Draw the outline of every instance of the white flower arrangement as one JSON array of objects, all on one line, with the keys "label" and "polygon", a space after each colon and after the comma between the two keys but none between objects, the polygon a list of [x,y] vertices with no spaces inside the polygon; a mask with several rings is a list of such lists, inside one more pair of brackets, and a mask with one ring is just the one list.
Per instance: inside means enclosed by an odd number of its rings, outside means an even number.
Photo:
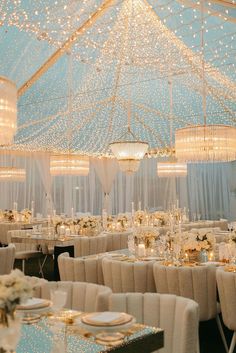
[{"label": "white flower arrangement", "polygon": [[77,223],[81,229],[96,229],[99,225],[100,223],[97,217],[89,216],[85,217],[83,217],[79,219]]},{"label": "white flower arrangement", "polygon": [[7,221],[10,222],[14,222],[15,220],[15,215],[14,211],[10,210],[4,210],[3,214],[3,218]]},{"label": "white flower arrangement", "polygon": [[168,224],[169,218],[167,213],[159,211],[156,212],[152,214],[152,218],[155,225],[155,221],[156,221],[160,224],[159,225],[163,226]]},{"label": "white flower arrangement", "polygon": [[9,275],[4,275],[0,276],[0,308],[2,315],[2,317],[5,321],[5,325],[8,326],[8,316],[14,319],[13,315],[17,305],[24,303],[27,299],[31,297],[33,288],[22,272],[16,269],[12,271]]},{"label": "white flower arrangement", "polygon": [[20,215],[24,216],[23,217],[23,221],[25,222],[29,222],[31,218],[32,213],[31,210],[30,210],[26,208],[27,209],[23,209],[20,213]]},{"label": "white flower arrangement", "polygon": [[146,212],[141,210],[137,211],[136,211],[134,215],[134,222],[138,224],[142,224],[146,222]]},{"label": "white flower arrangement", "polygon": [[120,225],[121,229],[122,227],[122,230],[126,228],[127,228],[128,222],[129,221],[127,215],[123,214],[119,214],[117,218],[116,219],[117,224]]},{"label": "white flower arrangement", "polygon": [[182,246],[184,251],[190,250],[194,251],[194,250],[198,251],[205,250],[211,250],[215,242],[215,237],[212,231],[197,229],[195,230],[187,231],[182,233],[181,236],[182,240]]},{"label": "white flower arrangement", "polygon": [[134,232],[134,243],[137,247],[139,243],[144,243],[146,249],[151,247],[156,240],[157,240],[159,236],[159,232],[153,227],[145,226],[140,226],[142,227],[137,227]]}]

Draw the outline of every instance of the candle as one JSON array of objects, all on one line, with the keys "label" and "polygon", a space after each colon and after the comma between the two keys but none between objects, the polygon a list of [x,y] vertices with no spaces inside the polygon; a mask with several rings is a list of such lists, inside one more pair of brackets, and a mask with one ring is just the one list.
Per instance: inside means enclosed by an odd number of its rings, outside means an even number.
[{"label": "candle", "polygon": [[71,217],[73,220],[74,216],[74,208],[72,206],[71,211]]},{"label": "candle", "polygon": [[181,234],[181,221],[179,221],[179,234]]},{"label": "candle", "polygon": [[144,257],[146,253],[145,249],[145,245],[143,244],[138,244],[138,256],[140,257]]},{"label": "candle", "polygon": [[70,228],[66,228],[65,230],[65,234],[66,236],[70,236]]},{"label": "candle", "polygon": [[179,200],[177,198],[176,203],[176,207],[178,210],[179,206]]},{"label": "candle", "polygon": [[103,209],[102,214],[102,221],[103,229],[106,230],[107,228],[107,214],[106,209]]},{"label": "candle", "polygon": [[208,260],[211,261],[215,260],[214,259],[214,252],[212,251],[210,251],[208,256]]},{"label": "candle", "polygon": [[16,204],[18,203],[14,201],[13,204],[13,210],[16,211],[17,211],[18,205]]},{"label": "candle", "polygon": [[141,201],[139,201],[138,204],[138,209],[141,210]]},{"label": "candle", "polygon": [[59,231],[60,236],[61,235],[65,235],[65,226],[63,225],[61,225]]},{"label": "candle", "polygon": [[53,217],[56,217],[56,210],[54,208],[53,213]]}]

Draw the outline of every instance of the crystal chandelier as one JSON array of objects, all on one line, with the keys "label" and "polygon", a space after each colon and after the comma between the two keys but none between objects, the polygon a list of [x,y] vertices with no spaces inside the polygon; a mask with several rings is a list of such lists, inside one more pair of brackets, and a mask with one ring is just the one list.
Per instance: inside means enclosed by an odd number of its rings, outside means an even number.
[{"label": "crystal chandelier", "polygon": [[186,177],[187,175],[187,164],[174,161],[168,161],[166,162],[162,162],[157,164],[157,173],[158,177]]},{"label": "crystal chandelier", "polygon": [[16,131],[17,127],[17,90],[16,86],[13,82],[8,79],[4,77],[0,77],[0,140],[0,144],[3,145],[12,144],[14,135]]},{"label": "crystal chandelier", "polygon": [[140,161],[144,156],[148,149],[148,143],[146,142],[137,140],[135,136],[130,129],[130,126],[128,126],[128,130],[125,135],[128,136],[128,140],[123,134],[118,141],[110,143],[110,147],[115,157],[117,158],[121,171],[130,174],[135,172],[139,169]]},{"label": "crystal chandelier", "polygon": [[0,167],[0,182],[7,181],[20,182],[24,182],[26,178],[26,173],[25,169],[13,167]]},{"label": "crystal chandelier", "polygon": [[204,122],[203,125],[195,125],[178,129],[176,130],[175,137],[176,156],[179,161],[190,162],[224,162],[236,160],[236,127],[225,125],[207,124],[206,113],[206,91],[205,72],[204,49],[205,48],[204,41],[204,23],[203,12],[204,0],[201,0],[201,41],[202,63],[202,101]]},{"label": "crystal chandelier", "polygon": [[59,154],[55,155],[50,156],[50,171],[51,175],[55,176],[62,175],[74,175],[87,176],[89,172],[89,158],[90,157],[73,154]]},{"label": "crystal chandelier", "polygon": [[164,162],[157,163],[157,173],[158,177],[186,177],[187,175],[187,164],[178,162],[176,157],[173,155],[175,154],[174,149],[172,144],[173,136],[172,137],[173,125],[172,127],[173,121],[172,117],[173,115],[173,84],[172,80],[169,80],[168,83],[169,86],[170,104],[170,153],[169,160]]}]

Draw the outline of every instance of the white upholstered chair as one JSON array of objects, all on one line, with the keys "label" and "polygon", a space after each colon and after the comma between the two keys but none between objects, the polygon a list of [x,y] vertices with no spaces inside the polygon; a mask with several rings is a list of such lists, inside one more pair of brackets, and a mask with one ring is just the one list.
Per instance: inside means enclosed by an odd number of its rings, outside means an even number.
[{"label": "white upholstered chair", "polygon": [[[22,242],[23,243],[16,243],[18,242],[14,243],[16,250],[15,255],[15,259],[18,260],[22,260],[22,270],[24,274],[25,272],[25,261],[31,258],[37,258],[38,260],[39,269],[39,273],[43,276],[42,266],[40,260],[42,256],[42,252],[38,250],[38,245],[34,244],[30,244]],[[12,242],[12,237],[17,236],[25,235],[31,231],[27,230],[11,230],[13,231],[8,231],[7,236],[7,240],[8,244]]]},{"label": "white upholstered chair", "polygon": [[192,299],[199,304],[199,321],[206,321],[215,318],[220,332],[225,349],[227,350],[227,345],[219,316],[220,308],[217,302],[216,281],[216,267],[211,265],[207,266],[201,266],[189,267],[185,266],[181,267],[169,266],[164,266],[159,263],[155,263],[153,267],[153,271],[156,288],[156,293],[168,293]]},{"label": "white upholstered chair", "polygon": [[69,309],[82,311],[86,312],[103,311],[107,311],[108,307],[108,300],[111,293],[110,288],[100,285],[90,283],[78,282],[66,282],[61,281],[57,282],[49,282],[43,283],[40,289],[40,294],[38,291],[38,296],[45,299],[50,299],[50,291],[54,289],[59,289],[67,292],[67,301],[65,307]]},{"label": "white upholstered chair", "polygon": [[217,270],[216,275],[219,296],[223,321],[226,327],[230,330],[234,331],[230,347],[228,352],[233,353],[235,347],[236,341],[236,273],[231,272],[227,272],[222,268]]},{"label": "white upholstered chair", "polygon": [[15,248],[14,244],[9,244],[8,246],[0,248],[0,275],[7,274],[9,274],[13,268],[15,257]]},{"label": "white upholstered chair", "polygon": [[157,352],[166,353],[196,353],[198,338],[198,304],[192,300],[172,295],[152,293],[147,293],[143,294],[139,293],[119,293],[115,294],[111,294],[109,298],[109,310],[112,311],[126,312],[134,316],[138,322],[151,326],[159,327],[164,329],[164,347]]},{"label": "white upholstered chair", "polygon": [[107,251],[113,251],[122,249],[126,249],[128,246],[128,238],[132,233],[132,231],[127,231],[123,232],[111,233],[106,233],[107,241]]},{"label": "white upholstered chair", "polygon": [[108,257],[104,257],[102,261],[102,265],[104,281],[104,284],[112,289],[112,291],[117,293],[132,292],[139,292],[143,293],[148,292],[155,292],[155,286],[153,274],[153,262],[141,262],[143,261],[131,262],[121,261]]},{"label": "white upholstered chair", "polygon": [[94,257],[89,257],[85,258],[81,257],[76,258],[70,257],[68,253],[62,253],[58,258],[58,264],[61,281],[77,281],[93,283],[100,284],[104,284],[103,274],[102,269],[102,258]]},{"label": "white upholstered chair", "polygon": [[107,239],[106,235],[99,235],[97,236],[87,236],[75,237],[74,240],[74,255],[75,257],[91,255],[106,252],[107,250]]}]

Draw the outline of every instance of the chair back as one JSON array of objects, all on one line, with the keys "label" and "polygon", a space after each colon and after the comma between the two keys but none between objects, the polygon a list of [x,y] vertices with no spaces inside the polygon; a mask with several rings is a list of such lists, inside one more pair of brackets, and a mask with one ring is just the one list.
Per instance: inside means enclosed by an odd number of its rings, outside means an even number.
[{"label": "chair back", "polygon": [[10,244],[6,247],[4,247],[0,248],[0,275],[9,274],[13,268],[14,264],[15,256],[15,248],[14,244]]},{"label": "chair back", "polygon": [[107,250],[107,239],[105,235],[99,235],[97,236],[87,236],[75,237],[74,241],[75,257],[76,257],[91,255],[106,252]]},{"label": "chair back", "polygon": [[[17,242],[13,244],[15,244],[16,252],[25,251],[37,251],[38,249],[38,245],[34,244],[27,243],[23,242]],[[27,234],[31,234],[32,232],[31,228],[30,230],[14,230],[8,231],[7,236],[7,244],[12,243],[12,237],[18,236],[16,237],[24,236]]]},{"label": "chair back", "polygon": [[109,311],[127,312],[136,318],[137,322],[151,326],[159,327],[164,329],[164,348],[158,350],[158,353],[196,353],[197,342],[198,338],[198,304],[195,302],[189,299],[166,294],[148,293],[143,294],[139,293],[122,293],[117,294],[111,294],[109,300]]},{"label": "chair back", "polygon": [[156,293],[164,293],[173,294],[195,300],[199,305],[200,321],[206,321],[215,318],[217,314],[216,279],[216,267],[211,265],[207,266],[201,266],[189,267],[185,266],[179,267],[169,266],[165,266],[158,263],[155,263],[153,267],[153,271],[156,288]]},{"label": "chair back", "polygon": [[104,257],[102,261],[102,265],[104,281],[104,284],[112,289],[112,291],[117,293],[132,292],[139,292],[143,293],[148,292],[155,292],[155,286],[153,274],[153,262],[144,262],[140,261],[134,262],[129,262],[116,260],[108,257]]},{"label": "chair back", "polygon": [[133,233],[130,231],[131,232],[127,231],[126,232],[112,233],[106,234],[107,238],[107,251],[113,251],[117,250],[126,249],[128,246],[128,237]]},{"label": "chair back", "polygon": [[94,257],[89,257],[85,258],[81,257],[75,258],[69,257],[69,253],[62,253],[58,258],[58,264],[61,281],[76,281],[93,283],[98,284],[104,284],[102,269],[102,258]]},{"label": "chair back", "polygon": [[46,299],[50,299],[50,291],[54,289],[62,290],[67,292],[67,300],[65,308],[87,312],[102,311],[108,311],[108,300],[111,293],[110,288],[100,285],[90,283],[76,282],[66,282],[60,281],[58,282],[49,282],[42,284],[40,293],[40,297]]},{"label": "chair back", "polygon": [[223,268],[221,269],[217,269],[216,275],[218,291],[219,295],[220,302],[223,321],[226,326],[231,330],[236,331],[236,273],[230,272],[226,272]]}]

